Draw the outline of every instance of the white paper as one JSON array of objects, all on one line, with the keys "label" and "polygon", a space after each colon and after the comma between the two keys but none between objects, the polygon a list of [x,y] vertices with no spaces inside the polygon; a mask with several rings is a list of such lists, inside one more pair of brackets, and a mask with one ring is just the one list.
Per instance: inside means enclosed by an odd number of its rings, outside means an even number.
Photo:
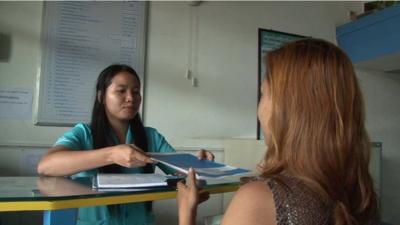
[{"label": "white paper", "polygon": [[95,96],[93,92],[98,74],[107,66],[116,63],[126,64],[133,67],[143,82],[144,55],[145,25],[146,3],[138,1],[112,1],[108,2],[76,1],[45,1],[44,6],[42,38],[44,42],[42,54],[42,60],[38,101],[37,123],[47,125],[74,125],[77,121],[90,122],[91,106]]},{"label": "white paper", "polygon": [[162,175],[158,174],[97,174],[97,188],[141,188],[146,187],[163,186],[167,186],[166,177]]},{"label": "white paper", "polygon": [[16,119],[27,120],[32,118],[32,92],[33,91],[19,88],[5,87],[0,87],[0,119]]}]

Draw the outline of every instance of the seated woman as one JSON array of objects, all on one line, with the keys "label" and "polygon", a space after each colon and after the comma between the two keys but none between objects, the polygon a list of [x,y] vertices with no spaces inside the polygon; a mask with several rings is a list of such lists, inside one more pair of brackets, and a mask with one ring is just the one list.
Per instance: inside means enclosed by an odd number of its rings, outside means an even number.
[{"label": "seated woman", "polygon": [[[373,188],[373,182],[368,170],[370,151],[369,140],[364,124],[364,110],[363,101],[352,64],[346,54],[333,44],[317,39],[305,39],[286,44],[280,48],[269,53],[266,59],[267,72],[262,85],[262,96],[258,108],[258,117],[263,129],[268,150],[263,161],[261,173],[257,179],[242,186],[232,200],[222,220],[222,225],[254,225],[263,224],[320,225],[324,224],[347,225],[357,225],[378,224],[377,198]],[[179,182],[178,202],[179,218],[179,225],[190,225],[195,223],[197,205],[201,198],[198,194],[193,171],[189,175],[188,185]]]},{"label": "seated woman", "polygon": [[[99,173],[154,173],[154,165],[147,152],[175,152],[166,140],[156,129],[149,127],[144,127],[138,112],[142,101],[140,92],[141,86],[139,77],[134,69],[126,65],[115,64],[104,69],[98,76],[91,120],[90,124],[79,123],[57,140],[53,147],[42,157],[37,169],[39,174],[50,176],[64,176],[68,175],[79,176],[93,176]],[[116,225],[128,224],[133,225],[148,225],[154,223],[154,216],[151,210],[151,202],[146,203],[134,203],[104,206],[84,207],[79,209],[77,225],[89,224]],[[214,156],[211,152],[203,150],[198,153],[199,158],[213,160]]]}]

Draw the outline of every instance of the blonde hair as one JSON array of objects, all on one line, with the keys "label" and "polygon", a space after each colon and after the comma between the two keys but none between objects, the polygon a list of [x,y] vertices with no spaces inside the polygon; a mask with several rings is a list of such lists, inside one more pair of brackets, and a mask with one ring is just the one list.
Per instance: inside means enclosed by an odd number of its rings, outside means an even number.
[{"label": "blonde hair", "polygon": [[370,151],[369,139],[364,126],[364,110],[363,101],[352,64],[344,52],[334,45],[325,41],[311,38],[293,42],[269,53],[266,59],[266,64],[268,71],[266,78],[270,87],[272,102],[271,117],[267,125],[271,136],[268,140],[269,149],[265,157],[262,175],[266,177],[276,176],[283,172],[288,173],[301,179],[313,190],[328,202],[333,203],[333,217],[336,225],[347,224],[369,224],[377,215],[377,204],[376,195],[373,188],[373,182],[368,170]]}]

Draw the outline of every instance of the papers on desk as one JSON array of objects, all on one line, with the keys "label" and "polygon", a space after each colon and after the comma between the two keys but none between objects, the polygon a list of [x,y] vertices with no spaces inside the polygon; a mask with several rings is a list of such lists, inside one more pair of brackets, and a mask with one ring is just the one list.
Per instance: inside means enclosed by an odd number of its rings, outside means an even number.
[{"label": "papers on desk", "polygon": [[196,173],[196,177],[199,179],[217,179],[237,175],[247,173],[251,171],[242,168],[238,168],[207,160],[200,160],[195,156],[191,154],[185,153],[150,153],[151,158],[155,161],[163,164],[174,169],[187,174],[190,167],[194,169]]},{"label": "papers on desk", "polygon": [[[250,172],[248,169],[238,168],[207,160],[200,160],[194,155],[186,153],[150,153],[151,158],[156,161],[183,173],[187,174],[190,167],[192,167],[196,172],[197,179],[202,179],[206,180],[211,179],[220,179],[230,177],[234,178],[235,175],[242,175]],[[158,187],[168,187],[166,186],[175,187],[177,181],[184,179],[184,177],[170,177],[158,174],[110,174],[98,173],[93,182],[93,188],[100,189],[105,191],[113,189],[123,191],[123,189],[152,189]]]},{"label": "papers on desk", "polygon": [[99,173],[96,178],[93,182],[93,187],[96,188],[101,189],[130,188],[144,188],[163,187],[167,186],[166,177],[162,175],[158,174],[119,174]]}]

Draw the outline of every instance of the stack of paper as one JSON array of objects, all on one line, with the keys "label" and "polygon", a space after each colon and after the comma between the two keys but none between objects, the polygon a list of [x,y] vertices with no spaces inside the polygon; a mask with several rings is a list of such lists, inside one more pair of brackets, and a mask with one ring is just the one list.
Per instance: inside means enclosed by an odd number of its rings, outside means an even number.
[{"label": "stack of paper", "polygon": [[[189,168],[193,168],[196,172],[196,177],[199,179],[219,179],[229,177],[233,177],[235,175],[241,175],[245,173],[249,173],[250,171],[242,168],[238,168],[207,160],[201,160],[192,154],[184,153],[151,153],[150,155],[153,160],[183,173],[188,174]],[[124,189],[145,189],[157,187],[164,187],[168,186],[167,177],[159,174],[108,174],[98,173],[93,183],[94,188],[106,190],[117,189],[121,190]]]},{"label": "stack of paper", "polygon": [[147,188],[152,187],[167,186],[166,177],[162,175],[158,174],[108,174],[99,173],[96,178],[96,181],[93,183],[95,188]]}]

